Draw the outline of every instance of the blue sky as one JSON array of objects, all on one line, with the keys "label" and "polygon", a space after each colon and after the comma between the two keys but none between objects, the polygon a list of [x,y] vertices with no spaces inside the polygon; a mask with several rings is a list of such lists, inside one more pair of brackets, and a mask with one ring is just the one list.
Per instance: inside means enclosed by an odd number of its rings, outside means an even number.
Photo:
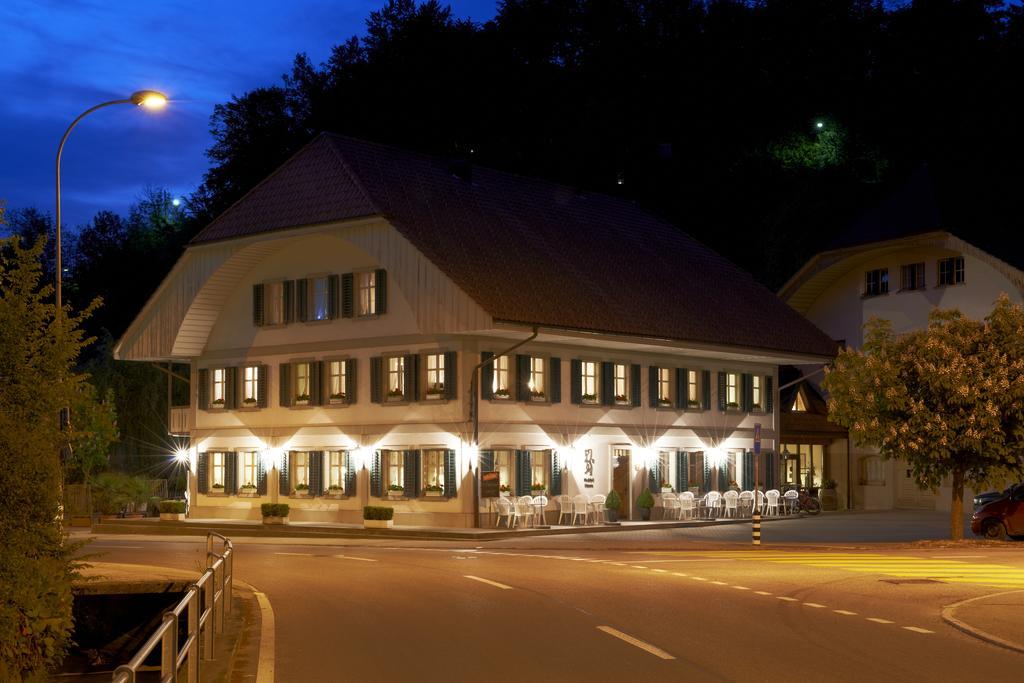
[{"label": "blue sky", "polygon": [[[296,53],[305,51],[316,64],[327,58],[332,46],[364,30],[366,16],[384,0],[208,0],[204,3],[166,0],[3,0],[0,4],[0,24],[4,35],[0,47],[0,195],[9,209],[32,206],[54,213],[54,159],[61,134],[78,114],[97,103],[125,97],[142,88],[160,89],[172,96],[172,105],[158,114],[130,106],[110,107],[91,114],[76,127],[65,147],[62,174],[64,224],[74,226],[87,222],[101,208],[124,213],[146,186],[167,188],[175,194],[188,195],[199,183],[207,165],[204,153],[211,141],[207,127],[214,106],[255,87],[279,83]],[[455,15],[483,22],[494,16],[495,0],[450,0]]]}]

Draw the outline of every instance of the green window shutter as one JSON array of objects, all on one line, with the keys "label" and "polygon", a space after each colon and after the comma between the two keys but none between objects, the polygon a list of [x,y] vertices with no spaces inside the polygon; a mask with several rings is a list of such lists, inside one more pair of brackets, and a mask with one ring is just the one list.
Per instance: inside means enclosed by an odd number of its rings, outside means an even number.
[{"label": "green window shutter", "polygon": [[383,358],[379,356],[375,356],[370,359],[371,402],[376,403],[383,403]]},{"label": "green window shutter", "polygon": [[291,280],[287,280],[283,282],[283,295],[284,321],[287,325],[295,320],[294,312],[295,304],[295,281]]},{"label": "green window shutter", "polygon": [[378,268],[375,272],[375,312],[378,316],[387,312],[387,286],[386,271]]},{"label": "green window shutter", "polygon": [[267,408],[268,404],[268,366],[264,364],[260,364],[257,368],[257,408]]},{"label": "green window shutter", "polygon": [[479,372],[480,384],[480,395],[482,399],[487,400],[493,399],[493,386],[494,374],[493,361],[485,362],[494,357],[493,352],[485,351],[481,353],[481,362],[484,363],[480,368]]},{"label": "green window shutter", "polygon": [[701,455],[703,475],[703,491],[706,493],[712,489],[710,460],[704,452]]},{"label": "green window shutter", "polygon": [[253,326],[260,327],[264,325],[264,284],[253,284],[253,291],[252,304]]},{"label": "green window shutter", "polygon": [[659,368],[656,366],[649,366],[649,406],[653,408],[658,407],[658,387],[657,385]]},{"label": "green window shutter", "polygon": [[727,490],[729,486],[728,469],[728,462],[726,459],[718,468],[718,490],[723,492]]},{"label": "green window shutter", "polygon": [[340,315],[340,279],[337,274],[333,274],[328,277],[328,314],[330,319],[337,319]]},{"label": "green window shutter", "polygon": [[233,409],[237,408],[238,383],[238,377],[237,368],[233,367],[225,368],[225,409]]},{"label": "green window shutter", "polygon": [[292,405],[291,384],[291,364],[282,362],[279,366],[279,405],[282,407],[288,407]]},{"label": "green window shutter", "polygon": [[601,362],[600,367],[601,373],[599,391],[601,404],[607,406],[611,406],[615,404],[614,383],[614,363],[608,362]]},{"label": "green window shutter", "polygon": [[516,496],[531,495],[532,474],[531,461],[531,453],[527,450],[516,450]]},{"label": "green window shutter", "polygon": [[350,405],[356,403],[358,398],[357,393],[358,382],[357,371],[357,361],[354,357],[344,361],[347,385],[346,386],[346,403]]},{"label": "green window shutter", "polygon": [[257,457],[257,493],[260,495],[267,495],[267,473],[263,458],[259,454]]},{"label": "green window shutter", "polygon": [[310,361],[310,405],[318,406],[324,403],[323,398],[322,375],[323,361]]},{"label": "green window shutter", "polygon": [[748,373],[743,373],[741,376],[741,410],[746,413],[749,413],[751,409],[752,397],[752,386],[753,384],[752,375]]},{"label": "green window shutter", "polygon": [[572,359],[570,363],[571,372],[570,383],[571,404],[582,404],[582,361],[578,359]]},{"label": "green window shutter", "polygon": [[688,384],[688,370],[684,368],[676,368],[675,375],[676,409],[686,409],[688,406],[687,392]]},{"label": "green window shutter", "polygon": [[403,483],[405,496],[411,498],[419,497],[420,493],[420,481],[421,477],[420,468],[420,451],[416,450],[408,450],[403,452],[403,475],[404,479]]},{"label": "green window shutter", "polygon": [[346,318],[350,318],[354,317],[354,275],[351,273],[346,273],[340,276],[341,288],[341,317]]},{"label": "green window shutter", "polygon": [[718,371],[718,406],[720,411],[724,412],[726,409],[726,372]]},{"label": "green window shutter", "polygon": [[752,451],[746,451],[744,454],[743,477],[743,489],[753,489],[754,469],[754,455]]},{"label": "green window shutter", "polygon": [[405,400],[410,401],[417,401],[421,399],[419,381],[420,376],[419,369],[420,356],[417,354],[410,354],[405,356],[404,365],[405,391]]},{"label": "green window shutter", "polygon": [[773,489],[778,487],[778,477],[779,461],[776,452],[772,451],[767,451],[765,459],[765,467],[764,480],[766,489]]},{"label": "green window shutter", "polygon": [[561,494],[562,488],[562,470],[559,455],[557,450],[551,449],[549,459],[549,495],[553,497]]},{"label": "green window shutter", "polygon": [[370,492],[372,496],[379,497],[383,496],[382,454],[380,450],[375,450],[371,457],[370,480]]},{"label": "green window shutter", "polygon": [[308,279],[300,279],[295,282],[295,307],[296,319],[300,322],[306,322],[308,318],[308,313],[310,308],[308,299],[309,295],[309,283]]},{"label": "green window shutter", "polygon": [[773,413],[774,404],[773,387],[773,376],[765,376],[764,383],[765,399],[764,397],[765,412],[769,414]]},{"label": "green window shutter", "polygon": [[197,405],[198,409],[205,410],[209,410],[209,395],[210,391],[209,376],[209,371],[206,369],[199,369],[197,372]]},{"label": "green window shutter", "polygon": [[516,361],[517,401],[530,401],[529,377],[530,371],[530,355],[516,355]]},{"label": "green window shutter", "polygon": [[630,403],[632,407],[641,407],[641,366],[638,364],[632,364],[630,367]]},{"label": "green window shutter", "polygon": [[702,410],[710,410],[711,406],[710,392],[711,390],[710,379],[711,375],[710,370],[703,370],[701,373],[700,387],[702,395],[701,400],[701,406]]},{"label": "green window shutter", "polygon": [[494,450],[481,450],[479,453],[479,460],[478,467],[479,471],[494,471]]},{"label": "green window shutter", "polygon": [[204,494],[208,493],[209,478],[208,471],[208,463],[209,457],[207,452],[199,452],[197,456],[197,486],[198,492]]},{"label": "green window shutter", "polygon": [[444,391],[444,397],[449,400],[453,400],[457,398],[457,392],[458,388],[457,381],[457,352],[450,351],[444,353],[444,361],[445,365],[444,372],[444,380],[445,384]]},{"label": "green window shutter", "polygon": [[453,498],[457,496],[457,479],[456,456],[454,449],[446,449],[444,456],[444,497]]},{"label": "green window shutter", "polygon": [[552,357],[549,360],[548,396],[550,403],[561,403],[561,381],[560,358]]},{"label": "green window shutter", "polygon": [[281,462],[279,470],[279,493],[286,496],[290,494],[290,482],[289,455],[289,451],[284,451],[281,456]]},{"label": "green window shutter", "polygon": [[352,455],[350,451],[344,451],[343,462],[345,471],[344,484],[345,496],[352,496],[356,495],[357,481],[357,473],[354,468],[352,460]]},{"label": "green window shutter", "polygon": [[676,456],[676,492],[682,492],[688,490],[689,484],[688,480],[689,470],[689,454],[684,451],[677,451]]},{"label": "green window shutter", "polygon": [[309,491],[311,496],[323,496],[323,451],[313,451],[308,453],[309,463]]},{"label": "green window shutter", "polygon": [[227,452],[224,459],[225,473],[225,493],[229,495],[237,494],[237,476],[238,472],[237,467],[237,453],[233,452]]}]

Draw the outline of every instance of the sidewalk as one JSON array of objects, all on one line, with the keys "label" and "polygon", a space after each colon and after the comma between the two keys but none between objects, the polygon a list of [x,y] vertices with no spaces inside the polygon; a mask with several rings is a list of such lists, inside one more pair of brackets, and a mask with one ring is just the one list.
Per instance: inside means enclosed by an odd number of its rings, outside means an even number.
[{"label": "sidewalk", "polygon": [[968,634],[991,643],[1024,654],[1024,631],[1021,624],[1021,616],[1024,612],[1024,590],[1015,590],[974,598],[947,606],[942,610],[942,618],[951,625]]}]

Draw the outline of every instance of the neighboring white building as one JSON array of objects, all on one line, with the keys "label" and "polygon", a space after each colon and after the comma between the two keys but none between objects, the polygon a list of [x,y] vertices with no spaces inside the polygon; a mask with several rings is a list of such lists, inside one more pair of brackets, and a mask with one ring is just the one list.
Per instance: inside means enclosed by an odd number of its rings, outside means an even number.
[{"label": "neighboring white building", "polygon": [[[1024,271],[971,243],[970,235],[943,229],[926,170],[919,170],[902,190],[877,209],[865,215],[831,250],[817,254],[779,291],[779,297],[838,342],[854,348],[861,347],[863,325],[873,316],[890,320],[896,334],[925,328],[932,309],[957,309],[971,318],[981,319],[989,314],[996,299],[1005,292],[1016,304],[1024,301]],[[841,496],[849,487],[854,507],[861,509],[932,508],[949,510],[951,489],[944,485],[937,494],[919,490],[903,460],[883,461],[874,450],[852,448],[819,418],[824,404],[808,405],[808,395],[813,402],[821,375],[807,376],[809,380],[781,393],[783,444],[793,442],[824,449],[826,475],[838,480]],[[805,392],[797,406],[796,389]],[[1003,255],[1018,262],[1020,254]],[[801,435],[795,439],[787,438],[787,432]],[[974,494],[966,490],[965,500]]]},{"label": "neighboring white building", "polygon": [[[549,495],[620,491],[627,517],[644,486],[722,488],[732,481],[753,486],[753,429],[760,423],[765,452],[777,443],[777,365],[825,362],[835,348],[831,340],[731,263],[626,201],[485,169],[452,166],[442,159],[327,134],[310,143],[198,235],[116,346],[117,359],[191,364],[192,404],[173,413],[174,431],[190,436],[190,496],[195,517],[258,518],[261,502],[287,501],[297,520],[359,522],[364,504],[393,504],[397,523],[471,527],[478,513],[489,513],[491,500],[475,503],[475,479],[481,470],[499,473],[501,483],[522,494],[535,485]],[[471,404],[479,403],[479,444],[473,443]],[[479,395],[471,401],[470,378],[482,363]]]}]

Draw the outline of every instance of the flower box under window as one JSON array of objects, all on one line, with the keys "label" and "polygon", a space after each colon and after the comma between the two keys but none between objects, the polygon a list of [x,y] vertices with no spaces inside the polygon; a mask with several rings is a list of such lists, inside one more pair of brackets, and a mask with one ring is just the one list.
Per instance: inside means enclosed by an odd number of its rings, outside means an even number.
[{"label": "flower box under window", "polygon": [[616,395],[614,398],[616,404],[621,405],[628,405],[630,401],[625,395]]},{"label": "flower box under window", "polygon": [[295,397],[295,405],[304,406],[309,405],[310,401],[310,394],[300,394]]},{"label": "flower box under window", "polygon": [[249,398],[242,401],[242,406],[248,408],[257,407],[257,403],[258,403],[256,399]]},{"label": "flower box under window", "polygon": [[330,404],[344,404],[347,400],[347,395],[344,393],[334,393],[329,396],[329,400]]},{"label": "flower box under window", "polygon": [[587,403],[597,403],[597,398],[596,394],[582,394],[581,398],[582,402]]},{"label": "flower box under window", "polygon": [[444,397],[444,391],[442,388],[433,387],[426,389],[426,398],[429,400],[435,400],[440,399]]},{"label": "flower box under window", "polygon": [[250,483],[248,483],[239,488],[239,494],[241,496],[252,497],[258,495],[257,487]]},{"label": "flower box under window", "polygon": [[739,405],[738,403],[732,402],[728,402],[730,403],[726,403],[726,409],[731,410],[738,410],[740,406]]},{"label": "flower box under window", "polygon": [[217,409],[223,409],[225,406],[225,400],[221,397],[210,402],[210,408]]},{"label": "flower box under window", "polygon": [[327,495],[332,496],[344,496],[344,490],[341,485],[330,485],[327,490]]},{"label": "flower box under window", "polygon": [[404,400],[404,392],[394,389],[387,392],[387,400],[392,401],[399,401]]},{"label": "flower box under window", "polygon": [[535,391],[531,390],[530,395],[531,400],[536,401],[542,401],[546,400],[546,396],[545,392],[541,391]]},{"label": "flower box under window", "polygon": [[667,398],[660,398],[658,401],[658,407],[672,407],[672,401]]},{"label": "flower box under window", "polygon": [[443,497],[443,487],[439,485],[428,485],[424,487],[424,495],[428,497]]},{"label": "flower box under window", "polygon": [[294,495],[297,496],[308,496],[310,492],[308,484],[299,484],[295,486]]},{"label": "flower box under window", "polygon": [[701,405],[700,401],[696,400],[689,400],[687,403],[687,407],[693,409],[698,409],[702,406]]},{"label": "flower box under window", "polygon": [[493,392],[493,398],[499,400],[507,400],[511,398],[511,394],[509,390],[505,389],[500,389]]},{"label": "flower box under window", "polygon": [[394,498],[400,498],[404,496],[404,486],[393,484],[389,485],[387,493],[389,497]]},{"label": "flower box under window", "polygon": [[224,484],[220,483],[214,483],[210,488],[210,493],[214,495],[225,495],[225,488]]}]

